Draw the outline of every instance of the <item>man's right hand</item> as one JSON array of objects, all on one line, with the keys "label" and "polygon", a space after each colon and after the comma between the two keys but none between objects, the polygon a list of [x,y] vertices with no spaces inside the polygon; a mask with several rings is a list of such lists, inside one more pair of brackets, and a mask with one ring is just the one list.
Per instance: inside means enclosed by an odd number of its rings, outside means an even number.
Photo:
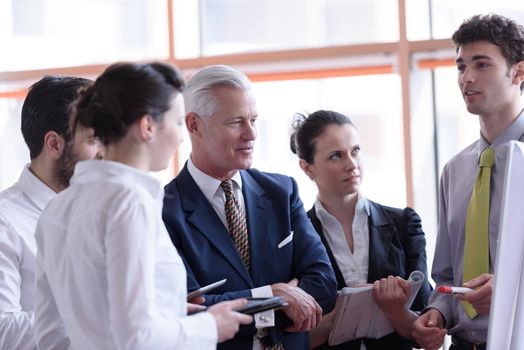
[{"label": "man's right hand", "polygon": [[421,347],[427,350],[436,350],[440,348],[444,342],[444,338],[447,333],[444,327],[444,319],[441,313],[436,309],[431,309],[422,315],[413,323],[412,336]]},{"label": "man's right hand", "polygon": [[471,303],[479,315],[486,314],[490,313],[492,295],[493,291],[494,275],[485,273],[465,283],[464,282],[464,286],[470,288],[474,289],[474,291],[467,293],[463,295],[458,294],[457,297],[460,300],[467,301]]},{"label": "man's right hand", "polygon": [[290,304],[285,308],[283,310],[288,317],[293,321],[293,325],[287,328],[286,331],[291,332],[303,332],[308,331],[318,325],[322,317],[322,309],[318,304],[313,297],[300,288],[298,286],[298,281],[296,278],[287,283],[279,283],[271,285],[273,295],[282,297]]},{"label": "man's right hand", "polygon": [[208,308],[207,312],[208,312],[214,316],[216,323],[218,339],[218,343],[231,339],[238,332],[240,323],[246,325],[253,322],[252,316],[239,313],[234,310],[239,309],[247,304],[247,299],[236,299],[236,300],[220,302]]}]

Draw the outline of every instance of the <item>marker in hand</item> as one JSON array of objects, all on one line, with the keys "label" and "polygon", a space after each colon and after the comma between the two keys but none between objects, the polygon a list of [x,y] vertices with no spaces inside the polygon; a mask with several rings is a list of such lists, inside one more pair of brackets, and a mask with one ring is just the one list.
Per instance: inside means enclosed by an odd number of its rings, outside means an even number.
[{"label": "marker in hand", "polygon": [[439,286],[436,290],[440,293],[451,294],[463,294],[474,291],[473,290],[473,289],[465,287],[444,286],[443,286]]}]

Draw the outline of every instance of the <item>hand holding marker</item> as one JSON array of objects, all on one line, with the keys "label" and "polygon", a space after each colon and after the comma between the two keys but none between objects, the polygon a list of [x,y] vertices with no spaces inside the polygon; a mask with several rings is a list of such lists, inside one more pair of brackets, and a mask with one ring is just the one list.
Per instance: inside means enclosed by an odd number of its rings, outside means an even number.
[{"label": "hand holding marker", "polygon": [[473,289],[465,287],[444,286],[443,286],[439,286],[436,290],[440,293],[451,294],[465,294],[473,291]]}]

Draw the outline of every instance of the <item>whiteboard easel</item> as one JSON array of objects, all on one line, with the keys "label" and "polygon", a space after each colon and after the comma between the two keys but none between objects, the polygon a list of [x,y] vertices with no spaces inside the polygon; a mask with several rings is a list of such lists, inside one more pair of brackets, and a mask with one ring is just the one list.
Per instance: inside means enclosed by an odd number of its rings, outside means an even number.
[{"label": "whiteboard easel", "polygon": [[524,142],[511,141],[509,145],[506,167],[501,213],[501,223],[499,229],[497,252],[497,260],[495,266],[495,281],[490,314],[488,333],[488,350],[503,350],[524,349],[524,217]]}]

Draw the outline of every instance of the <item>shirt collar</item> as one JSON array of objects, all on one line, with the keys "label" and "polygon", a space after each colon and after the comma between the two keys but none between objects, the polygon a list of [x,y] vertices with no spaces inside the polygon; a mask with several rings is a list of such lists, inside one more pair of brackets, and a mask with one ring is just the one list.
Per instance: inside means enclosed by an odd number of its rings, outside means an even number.
[{"label": "shirt collar", "polygon": [[[220,188],[220,185],[222,181],[215,178],[206,174],[197,168],[189,157],[187,166],[190,174],[200,189],[208,200],[211,201],[214,196]],[[233,183],[237,185],[240,190],[242,189],[242,179],[239,171],[238,170],[231,179]]]},{"label": "shirt collar", "polygon": [[49,187],[34,175],[29,168],[29,165],[26,165],[22,171],[18,183],[23,192],[35,203],[40,210],[43,210],[49,202],[52,199],[56,196],[56,192],[55,192]]},{"label": "shirt collar", "polygon": [[360,193],[359,192],[359,197],[356,206],[356,211],[360,211],[365,212],[367,216],[370,216],[370,212],[369,201]]},{"label": "shirt collar", "polygon": [[131,166],[118,162],[107,160],[87,160],[85,161],[81,161],[76,164],[74,174],[71,180],[71,184],[80,184],[110,177],[116,177],[124,181],[138,184],[142,186],[150,193],[153,198],[163,197],[163,190],[159,181],[151,176],[146,172]]},{"label": "shirt collar", "polygon": [[479,160],[481,152],[488,147],[496,148],[501,145],[512,140],[516,140],[520,139],[523,134],[524,136],[524,108],[517,118],[499,135],[491,145],[485,139],[481,133],[478,144],[478,150],[477,160]]},{"label": "shirt collar", "polygon": [[[368,216],[370,215],[369,201],[360,193],[358,193],[358,197],[357,202],[355,206],[355,216],[365,214]],[[317,197],[315,203],[315,210],[317,217],[321,217],[324,218],[328,217],[332,218],[334,216],[326,210],[323,206],[318,196]]]}]

